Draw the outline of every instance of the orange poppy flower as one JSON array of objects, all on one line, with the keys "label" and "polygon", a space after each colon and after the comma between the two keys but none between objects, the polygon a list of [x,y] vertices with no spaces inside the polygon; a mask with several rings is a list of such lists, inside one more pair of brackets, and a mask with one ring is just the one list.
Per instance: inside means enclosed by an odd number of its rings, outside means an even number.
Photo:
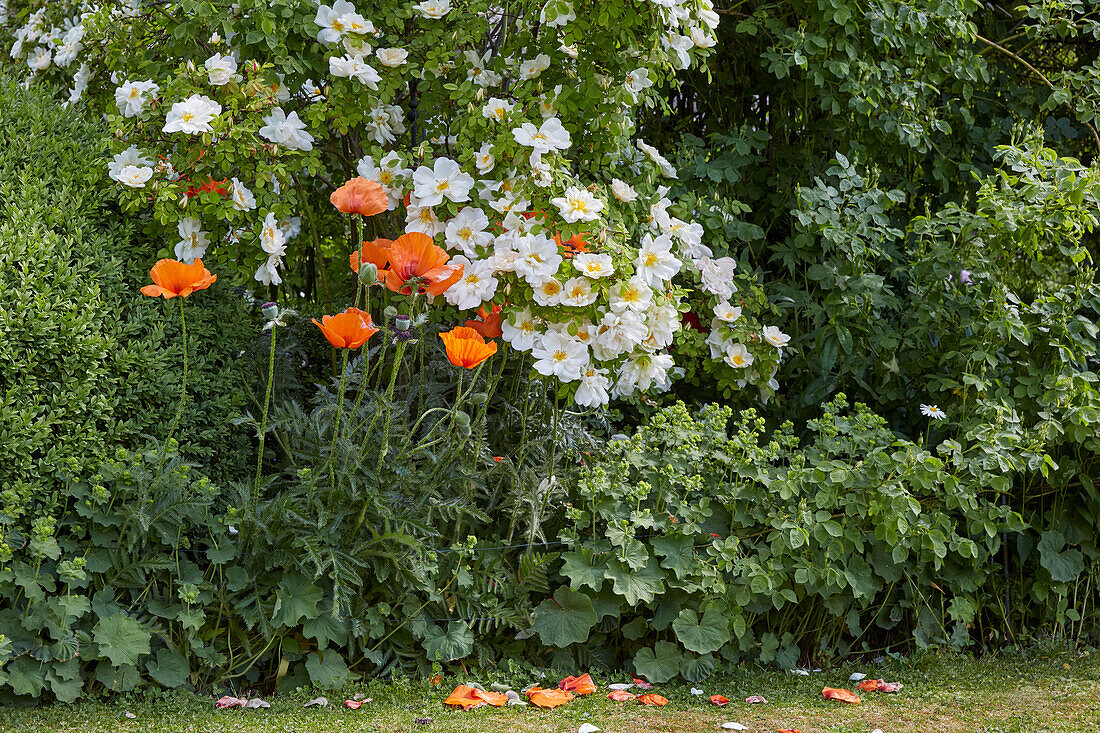
[{"label": "orange poppy flower", "polygon": [[559,689],[578,695],[586,695],[596,692],[596,687],[589,674],[587,673],[579,677],[569,676],[563,679],[559,684]]},{"label": "orange poppy flower", "polygon": [[364,216],[372,216],[387,211],[389,204],[387,196],[379,183],[361,177],[357,177],[350,180],[330,195],[330,201],[341,213],[358,214]]},{"label": "orange poppy flower", "polygon": [[572,693],[562,690],[545,690],[537,686],[527,691],[527,695],[531,703],[539,707],[546,708],[554,708],[566,704],[571,701],[574,697]]},{"label": "orange poppy flower", "polygon": [[177,296],[186,297],[196,291],[205,289],[215,282],[217,277],[204,267],[202,260],[198,259],[191,265],[172,259],[160,259],[150,271],[150,276],[155,284],[142,287],[141,292],[146,295],[154,297],[163,296],[166,300]]},{"label": "orange poppy flower", "polygon": [[846,689],[839,689],[826,687],[821,691],[825,700],[836,700],[852,704],[859,704],[861,701],[860,697]]},{"label": "orange poppy flower", "polygon": [[459,707],[467,710],[487,704],[499,707],[504,706],[507,702],[507,695],[500,693],[483,691],[463,685],[459,685],[444,702],[444,704]]},{"label": "orange poppy flower", "polygon": [[441,248],[432,243],[432,238],[419,232],[410,232],[400,236],[390,247],[390,267],[386,272],[386,287],[394,292],[408,295],[413,291],[409,280],[418,279],[417,292],[439,295],[462,278],[462,265],[456,266],[446,264],[451,256]]},{"label": "orange poppy flower", "polygon": [[470,369],[477,366],[497,352],[497,343],[493,341],[486,342],[484,338],[475,330],[464,326],[460,326],[439,335],[444,343],[448,358],[453,365]]},{"label": "orange poppy flower", "polygon": [[625,690],[615,690],[607,695],[607,698],[619,702],[633,701],[637,696]]},{"label": "orange poppy flower", "polygon": [[385,269],[389,262],[389,252],[394,241],[380,238],[375,240],[362,242],[360,249],[351,253],[349,260],[352,271],[358,273],[361,261],[371,263],[378,268],[381,280]]},{"label": "orange poppy flower", "polygon": [[649,693],[638,697],[639,704],[648,705],[663,706],[667,704],[668,700],[662,696],[654,693]]},{"label": "orange poppy flower", "polygon": [[319,327],[326,338],[334,347],[356,349],[362,346],[378,329],[372,326],[371,314],[353,307],[333,316],[323,315],[321,323],[314,319],[312,321]]},{"label": "orange poppy flower", "polygon": [[494,338],[503,336],[502,328],[501,306],[493,304],[491,312],[487,311],[484,305],[478,311],[479,319],[469,320],[465,322],[465,326],[473,329],[486,338]]}]

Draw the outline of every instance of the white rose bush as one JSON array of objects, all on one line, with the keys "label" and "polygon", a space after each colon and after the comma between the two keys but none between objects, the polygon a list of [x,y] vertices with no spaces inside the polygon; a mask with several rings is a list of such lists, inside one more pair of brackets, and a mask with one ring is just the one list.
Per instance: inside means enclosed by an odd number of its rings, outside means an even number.
[{"label": "white rose bush", "polygon": [[[671,386],[677,371],[673,348],[684,328],[705,329],[707,355],[740,387],[754,384],[765,398],[779,386],[774,377],[788,337],[757,319],[762,305],[747,274],[730,257],[715,257],[693,212],[667,196],[678,174],[668,159],[635,132],[635,112],[658,101],[657,89],[711,53],[719,18],[709,0],[652,0],[589,4],[559,0],[504,5],[446,0],[318,3],[312,0],[182,0],[164,3],[111,0],[99,3],[51,3],[9,14],[10,54],[28,82],[62,85],[68,105],[104,114],[112,132],[113,158],[104,163],[127,212],[150,210],[164,232],[163,256],[195,261],[284,300],[330,298],[351,276],[345,264],[360,238],[357,223],[332,211],[326,200],[333,190],[357,175],[382,185],[390,211],[367,222],[367,239],[419,232],[431,237],[463,274],[429,305],[436,322],[498,313],[500,335],[512,350],[529,353],[535,373],[561,382],[560,393],[583,407]],[[393,293],[386,296],[403,311],[429,309],[423,297]]]}]

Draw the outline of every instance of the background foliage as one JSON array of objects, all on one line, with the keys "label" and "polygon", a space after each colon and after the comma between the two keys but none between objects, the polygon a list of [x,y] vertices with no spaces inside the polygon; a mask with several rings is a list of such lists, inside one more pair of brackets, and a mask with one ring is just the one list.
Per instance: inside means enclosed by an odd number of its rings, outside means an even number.
[{"label": "background foliage", "polygon": [[[72,375],[108,374],[114,313],[146,313],[131,333],[155,342],[142,357],[160,365],[153,381],[119,380],[133,405],[115,413],[146,422],[125,435],[67,428],[107,463],[80,462],[70,479],[42,477],[70,473],[63,442],[51,453],[30,426],[47,414],[19,400],[6,407],[0,430],[38,442],[12,452],[16,472],[4,485],[12,560],[0,569],[2,693],[7,700],[73,696],[155,683],[172,687],[339,685],[356,675],[431,670],[433,664],[630,668],[653,679],[699,678],[746,658],[790,666],[863,651],[945,645],[977,649],[1052,637],[1095,643],[1100,495],[1096,488],[1098,297],[1092,266],[1100,192],[1095,160],[1096,17],[1092,3],[744,2],[722,9],[720,49],[697,74],[669,87],[643,120],[642,134],[677,154],[676,213],[704,223],[708,247],[739,260],[739,294],[793,335],[776,376],[784,388],[765,405],[707,358],[708,305],[696,301],[675,346],[681,374],[666,402],[634,402],[597,417],[555,411],[553,389],[528,380],[529,364],[510,355],[463,452],[447,441],[404,460],[380,461],[378,428],[361,424],[354,440],[331,440],[339,370],[305,324],[280,329],[273,433],[260,492],[236,476],[251,461],[223,456],[239,391],[210,384],[181,457],[136,440],[172,408],[178,340],[157,306],[106,295],[114,254],[141,237],[114,210],[92,161],[102,148],[89,124],[71,144],[34,132],[63,127],[58,109],[26,98],[3,112],[5,144],[67,145],[57,154],[81,164],[50,169],[13,152],[4,171],[39,165],[32,178],[6,174],[0,279],[28,285],[19,311],[22,324],[51,323],[37,342],[0,342],[0,379],[29,391],[29,375],[102,400],[111,378],[60,379],[51,354],[63,353]],[[397,390],[387,397],[375,378],[360,411],[392,410],[401,426],[422,406],[445,405],[454,382],[438,352],[424,349],[424,371],[398,369]],[[242,364],[259,365],[269,342],[231,330],[238,302],[219,286],[197,296],[227,337],[199,336],[214,362],[253,342]],[[378,340],[370,355],[377,374],[393,374],[393,349]],[[392,438],[412,450],[432,430],[429,422]],[[60,218],[40,202],[61,196],[82,214]],[[347,371],[353,399],[366,365],[353,360]],[[921,403],[938,403],[948,418],[933,422],[920,414]],[[334,454],[347,469],[330,484],[326,471]],[[46,278],[47,267],[79,279]],[[134,255],[144,263],[160,244]]]}]

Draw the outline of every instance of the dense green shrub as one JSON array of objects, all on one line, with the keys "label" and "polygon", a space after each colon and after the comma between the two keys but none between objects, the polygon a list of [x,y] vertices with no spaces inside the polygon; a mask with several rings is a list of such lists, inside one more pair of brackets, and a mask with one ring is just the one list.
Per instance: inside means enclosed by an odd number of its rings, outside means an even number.
[{"label": "dense green shrub", "polygon": [[[680,674],[696,682],[721,666],[751,657],[785,666],[873,649],[950,644],[957,647],[1003,642],[1012,631],[1009,610],[1001,603],[1002,593],[1011,592],[1027,621],[1019,634],[1056,631],[1068,622],[1091,638],[1098,618],[1083,569],[1100,563],[1100,548],[1087,524],[1100,508],[1098,500],[1076,508],[1083,519],[1060,516],[1057,530],[1043,528],[1047,518],[1034,512],[1032,526],[1001,497],[1018,450],[997,430],[969,437],[966,452],[932,423],[922,442],[899,439],[876,414],[839,396],[808,426],[808,440],[795,439],[789,422],[775,433],[750,409],[730,426],[731,409],[710,405],[695,416],[681,403],[660,412],[630,438],[612,442],[606,451],[588,458],[568,513],[570,523],[560,537],[572,546],[558,568],[565,584],[538,608],[534,627],[545,644],[569,648],[577,660],[613,668],[630,657],[637,672],[659,682]],[[1002,553],[1013,553],[1026,578],[1002,578]]]},{"label": "dense green shrub", "polygon": [[[101,168],[105,147],[101,126],[73,118],[71,112],[6,83],[0,89],[0,337],[0,528],[6,531],[0,542],[6,554],[22,544],[20,532],[39,519],[49,524],[68,499],[60,490],[63,475],[85,476],[95,472],[97,461],[118,446],[131,447],[165,435],[180,394],[181,356],[178,312],[140,294],[157,246],[142,237],[139,219],[121,217]],[[247,463],[248,436],[234,429],[229,420],[242,409],[242,376],[234,364],[236,354],[251,335],[247,306],[241,297],[224,288],[202,293],[202,307],[192,308],[190,332],[194,357],[189,389],[194,398],[177,434],[186,454],[210,460],[213,475],[232,476]]]}]

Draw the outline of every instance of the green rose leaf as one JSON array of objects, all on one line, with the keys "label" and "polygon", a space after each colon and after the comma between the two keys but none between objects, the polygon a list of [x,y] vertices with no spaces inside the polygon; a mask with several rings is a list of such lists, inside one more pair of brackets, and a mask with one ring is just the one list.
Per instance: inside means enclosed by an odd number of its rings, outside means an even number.
[{"label": "green rose leaf", "polygon": [[553,598],[544,601],[535,609],[535,617],[532,628],[539,636],[543,643],[552,646],[564,647],[576,643],[585,643],[592,628],[597,623],[597,618],[592,601],[589,597],[566,586],[561,586],[555,592]]},{"label": "green rose leaf", "polygon": [[652,601],[656,594],[663,589],[664,574],[657,566],[656,562],[651,559],[644,569],[632,570],[626,565],[618,561],[612,561],[604,573],[605,577],[612,580],[614,591],[625,597],[628,604],[632,606]]},{"label": "green rose leaf", "polygon": [[672,624],[678,640],[688,650],[701,654],[716,651],[722,647],[730,638],[729,622],[726,616],[713,608],[705,611],[701,619],[694,610],[683,609]]},{"label": "green rose leaf", "polygon": [[168,649],[159,649],[154,660],[148,662],[146,668],[148,673],[156,682],[169,689],[174,689],[182,687],[188,682],[190,671],[187,659],[179,652]]},{"label": "green rose leaf", "polygon": [[323,597],[323,592],[303,576],[296,573],[287,576],[280,582],[278,587],[272,620],[272,624],[294,627],[301,618],[314,618],[317,614],[317,605]]},{"label": "green rose leaf", "polygon": [[633,660],[636,672],[647,680],[654,683],[662,683],[672,679],[679,673],[683,657],[681,652],[675,644],[665,641],[659,641],[652,649],[648,648],[640,650]]},{"label": "green rose leaf", "polygon": [[437,624],[430,625],[427,629],[423,643],[428,659],[432,661],[450,661],[465,657],[471,653],[474,645],[474,636],[467,623],[459,621],[449,622],[445,633]]},{"label": "green rose leaf", "polygon": [[142,627],[138,621],[123,614],[116,614],[100,620],[93,629],[93,640],[99,647],[100,656],[105,657],[115,666],[136,665],[140,656],[150,652],[150,633]]}]

